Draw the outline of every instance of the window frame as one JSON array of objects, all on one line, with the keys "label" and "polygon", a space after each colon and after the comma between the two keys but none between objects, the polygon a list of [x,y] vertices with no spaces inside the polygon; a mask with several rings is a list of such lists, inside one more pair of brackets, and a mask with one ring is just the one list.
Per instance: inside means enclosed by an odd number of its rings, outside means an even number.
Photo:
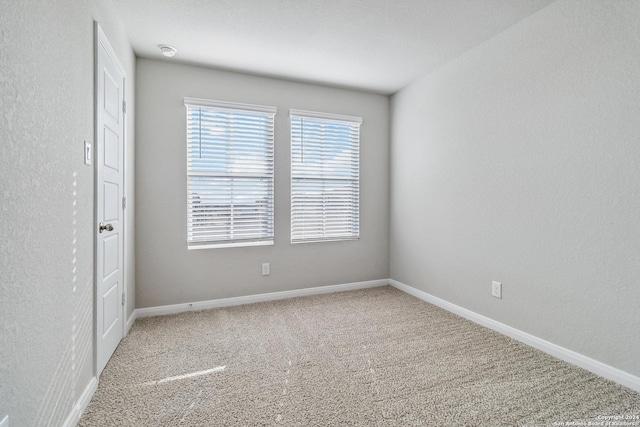
[{"label": "window frame", "polygon": [[[186,212],[187,216],[187,248],[191,250],[274,245],[275,241],[275,174],[274,170],[275,156],[275,116],[277,112],[277,107],[205,99],[199,98],[185,97],[184,102],[186,113],[186,124],[185,128],[186,144],[186,174],[187,184],[186,188],[187,198]],[[262,150],[266,153],[264,156],[267,172],[263,174],[258,173],[216,172],[193,172],[192,167],[193,158],[191,154],[193,147],[189,131],[190,121],[190,108],[205,108],[212,112],[218,111],[228,114],[240,114],[260,116],[267,119],[266,130],[267,136],[264,140],[265,146]],[[235,179],[241,180],[262,179],[266,180],[267,208],[267,227],[270,232],[264,236],[246,239],[238,238],[202,240],[198,241],[193,239],[194,228],[193,223],[195,219],[194,212],[194,195],[192,179],[207,176],[219,184],[223,182],[230,182],[232,186],[235,185]],[[230,227],[237,223],[237,219],[234,220],[234,207],[233,202],[229,205]],[[229,159],[230,163],[241,155],[236,151],[232,151]],[[257,224],[260,220],[255,220]],[[228,128],[233,130],[232,126]]]},{"label": "window frame", "polygon": [[[361,127],[363,121],[361,117],[294,109],[289,110],[291,169],[290,181],[291,189],[290,194],[291,198],[290,237],[291,244],[351,241],[360,239],[360,175],[361,163],[360,159]],[[352,181],[352,192],[356,193],[351,198],[350,209],[355,210],[355,233],[338,235],[326,235],[327,211],[323,212],[322,217],[323,221],[322,232],[326,236],[297,236],[300,225],[295,223],[301,219],[296,217],[296,213],[300,206],[295,193],[296,180],[321,181]],[[349,126],[349,131],[356,134],[355,140],[351,135],[346,141],[349,151],[351,161],[355,160],[357,171],[354,176],[340,178],[325,176],[312,176],[313,172],[306,176],[301,173],[296,172],[295,147],[297,135],[294,124],[295,119],[307,119],[312,122],[318,122],[325,126],[333,124],[341,126]],[[326,208],[326,196],[324,195],[325,187],[322,188],[323,200],[322,205],[324,211]],[[301,123],[300,127],[301,139],[303,131]],[[300,140],[301,150],[304,143]]]}]

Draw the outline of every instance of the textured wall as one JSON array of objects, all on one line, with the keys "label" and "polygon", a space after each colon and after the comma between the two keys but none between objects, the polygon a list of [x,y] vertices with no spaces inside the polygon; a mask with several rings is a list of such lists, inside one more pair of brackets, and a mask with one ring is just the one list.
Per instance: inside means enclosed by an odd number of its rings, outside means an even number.
[{"label": "textured wall", "polygon": [[[390,243],[392,278],[489,317],[635,375],[640,375],[640,310],[640,228],[638,224],[640,209],[640,2],[591,0],[587,1],[558,1],[408,87],[392,98],[391,232]],[[503,300],[490,297],[491,280],[503,281]]]},{"label": "textured wall", "polygon": [[[384,278],[388,278],[388,197],[389,97],[250,76],[154,60],[139,59],[137,65],[137,154],[136,159],[137,213],[137,278],[137,307],[145,307],[238,296]],[[194,250],[188,251],[186,241],[186,199],[185,96],[274,106],[278,107],[275,124],[275,246]],[[290,169],[289,108],[362,116],[364,121],[361,130],[361,238],[357,241],[290,245]],[[261,276],[261,262],[271,262],[271,276]]]},{"label": "textured wall", "polygon": [[[57,2],[41,1],[20,2],[0,0],[0,86],[2,95],[0,106],[0,321],[0,419],[8,413],[11,426],[60,426],[93,375],[93,168],[83,165],[83,140],[93,141],[93,19],[98,20],[117,50],[133,84],[135,58],[116,21],[100,2],[72,1]],[[132,126],[128,135],[133,143]],[[132,288],[134,271],[130,271]],[[133,156],[133,145],[127,150]],[[132,238],[129,252],[133,254]],[[133,103],[133,89],[129,98]]]}]

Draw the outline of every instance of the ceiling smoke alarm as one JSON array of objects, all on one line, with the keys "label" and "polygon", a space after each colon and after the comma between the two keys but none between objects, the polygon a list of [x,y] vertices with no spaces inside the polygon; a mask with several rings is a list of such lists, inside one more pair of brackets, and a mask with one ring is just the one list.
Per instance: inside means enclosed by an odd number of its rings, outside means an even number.
[{"label": "ceiling smoke alarm", "polygon": [[170,58],[174,56],[177,52],[176,48],[172,46],[164,44],[160,44],[159,47],[163,55]]}]

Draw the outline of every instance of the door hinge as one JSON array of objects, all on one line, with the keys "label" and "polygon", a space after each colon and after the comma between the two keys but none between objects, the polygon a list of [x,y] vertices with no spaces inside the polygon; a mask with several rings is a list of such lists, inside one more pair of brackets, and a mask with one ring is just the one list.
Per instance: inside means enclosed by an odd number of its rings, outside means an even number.
[{"label": "door hinge", "polygon": [[127,205],[127,200],[126,196],[123,196],[122,199],[122,208],[125,209]]},{"label": "door hinge", "polygon": [[126,101],[123,101],[122,106],[123,104],[122,109],[123,107],[123,113],[126,113],[127,112],[127,108],[126,108],[127,106]]},{"label": "door hinge", "polygon": [[125,298],[125,293],[122,293],[122,303],[123,307],[125,305],[125,301],[126,297]]}]

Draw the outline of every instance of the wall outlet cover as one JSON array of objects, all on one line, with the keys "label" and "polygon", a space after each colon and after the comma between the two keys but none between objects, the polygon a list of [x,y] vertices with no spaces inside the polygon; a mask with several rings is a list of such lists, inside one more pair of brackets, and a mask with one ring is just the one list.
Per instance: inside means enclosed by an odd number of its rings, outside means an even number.
[{"label": "wall outlet cover", "polygon": [[502,285],[500,282],[492,281],[492,288],[491,293],[492,291],[492,296],[498,298],[502,298],[501,293],[502,295]]}]

